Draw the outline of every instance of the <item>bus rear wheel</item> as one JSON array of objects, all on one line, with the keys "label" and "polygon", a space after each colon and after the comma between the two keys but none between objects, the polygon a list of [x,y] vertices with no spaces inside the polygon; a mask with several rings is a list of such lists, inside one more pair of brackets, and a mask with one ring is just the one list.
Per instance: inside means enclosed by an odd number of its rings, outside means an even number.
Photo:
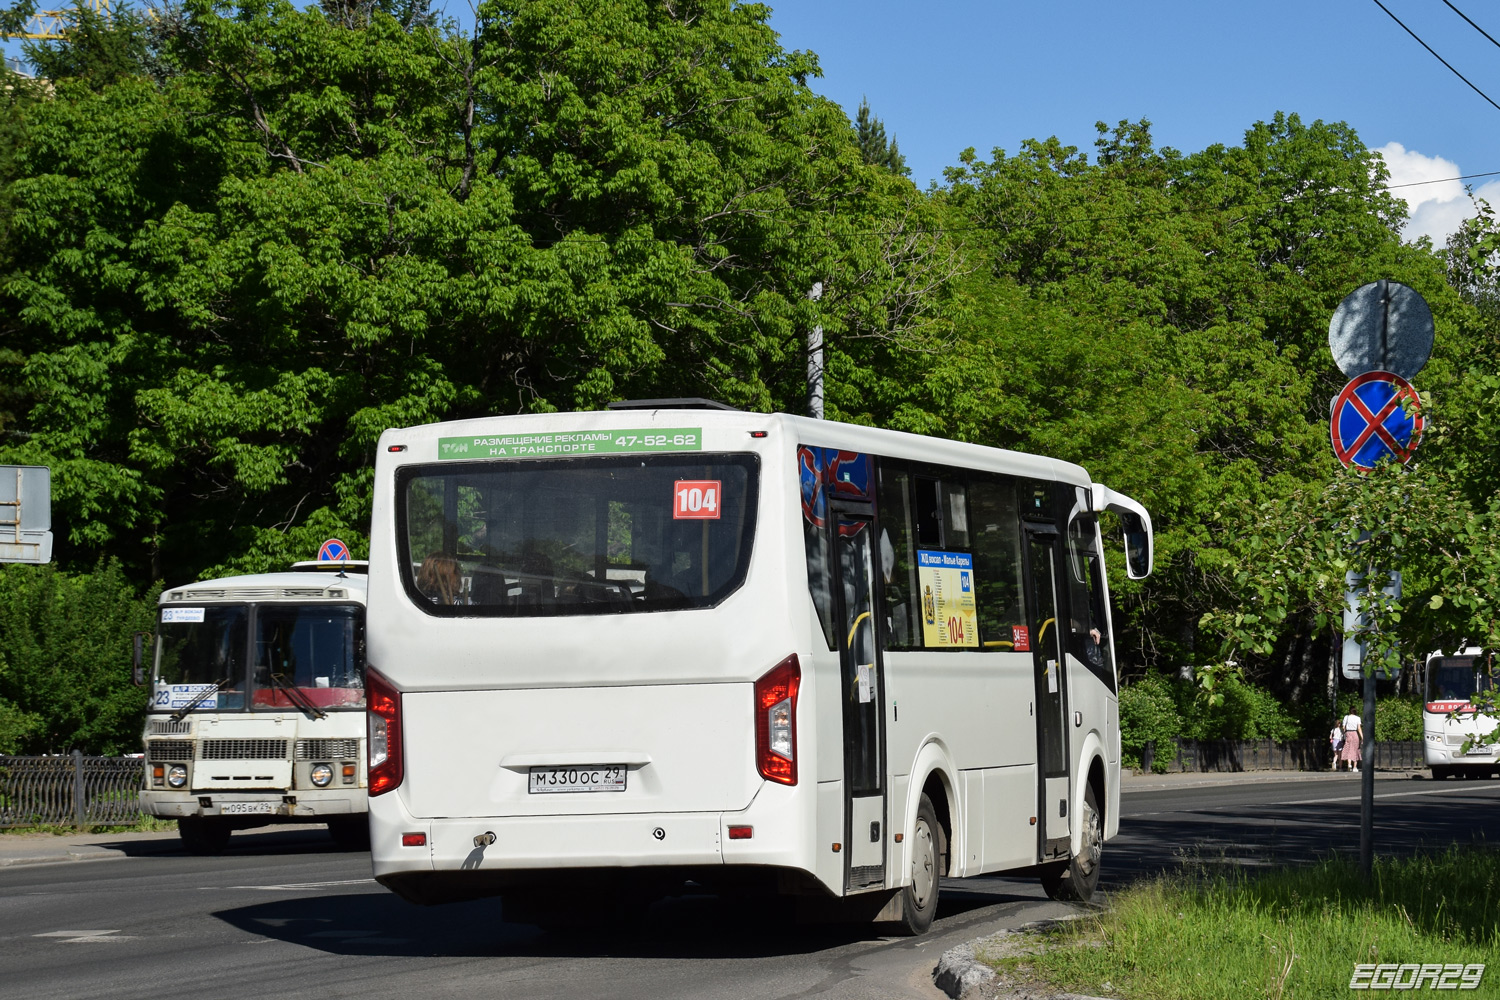
[{"label": "bus rear wheel", "polygon": [[1082,824],[1080,852],[1065,862],[1044,867],[1041,874],[1041,882],[1048,896],[1054,900],[1085,902],[1090,899],[1099,881],[1103,846],[1103,819],[1098,807],[1093,787],[1091,783],[1085,788],[1084,805],[1079,818]]},{"label": "bus rear wheel", "polygon": [[935,810],[928,796],[923,794],[920,800],[911,846],[912,867],[909,880],[902,890],[902,915],[898,924],[902,932],[911,935],[922,935],[931,927],[936,912],[940,889],[940,881],[946,867],[947,846],[944,830],[937,820]]},{"label": "bus rear wheel", "polygon": [[210,856],[221,854],[227,846],[232,830],[228,823],[220,819],[204,817],[182,817],[178,819],[179,834],[184,847],[191,855]]}]

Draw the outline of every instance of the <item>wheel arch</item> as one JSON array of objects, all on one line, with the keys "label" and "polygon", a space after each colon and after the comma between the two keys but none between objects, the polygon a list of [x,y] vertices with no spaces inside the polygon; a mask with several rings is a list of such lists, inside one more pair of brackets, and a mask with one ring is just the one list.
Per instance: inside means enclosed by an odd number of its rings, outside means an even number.
[{"label": "wheel arch", "polygon": [[[926,794],[931,801],[939,824],[943,830],[947,846],[947,865],[943,875],[953,875],[953,857],[962,857],[962,807],[951,757],[946,747],[939,738],[931,737],[923,745],[918,753],[911,773],[902,827],[906,839],[914,835],[918,809],[922,795]],[[896,883],[904,886],[908,859],[906,851],[902,850],[899,854],[902,876]]]},{"label": "wheel arch", "polygon": [[[1110,794],[1111,790],[1103,745],[1097,732],[1091,730],[1085,737],[1079,758],[1079,768],[1075,773],[1083,775],[1083,780],[1076,782],[1072,791],[1071,814],[1076,817],[1082,815],[1086,790],[1092,788],[1097,806],[1101,814],[1101,825],[1107,839],[1114,810]],[[1070,823],[1070,852],[1075,855],[1082,849],[1082,826],[1078,823]]]}]

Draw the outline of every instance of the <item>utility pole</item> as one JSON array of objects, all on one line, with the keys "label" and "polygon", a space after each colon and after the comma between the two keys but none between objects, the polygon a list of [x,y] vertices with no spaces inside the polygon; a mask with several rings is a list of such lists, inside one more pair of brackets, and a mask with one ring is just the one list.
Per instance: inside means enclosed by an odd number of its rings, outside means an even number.
[{"label": "utility pole", "polygon": [[[807,360],[808,416],[821,420],[824,416],[824,356],[823,329],[820,323],[816,323],[810,330],[807,336]],[[823,283],[819,281],[814,283],[806,298],[815,303],[819,302],[823,292]]]}]

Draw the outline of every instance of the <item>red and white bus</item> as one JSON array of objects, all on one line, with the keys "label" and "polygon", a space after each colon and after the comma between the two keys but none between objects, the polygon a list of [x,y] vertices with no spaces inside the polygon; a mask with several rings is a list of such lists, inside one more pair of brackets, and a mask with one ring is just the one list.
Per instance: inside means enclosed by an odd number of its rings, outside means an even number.
[{"label": "red and white bus", "polygon": [[[1490,656],[1475,646],[1453,654],[1433,653],[1426,660],[1423,722],[1425,763],[1430,767],[1434,780],[1453,776],[1481,778],[1500,772],[1500,749],[1494,742],[1495,719],[1476,711],[1471,700],[1475,695],[1496,689],[1495,667]],[[1489,737],[1482,746],[1474,738],[1484,733]]]}]

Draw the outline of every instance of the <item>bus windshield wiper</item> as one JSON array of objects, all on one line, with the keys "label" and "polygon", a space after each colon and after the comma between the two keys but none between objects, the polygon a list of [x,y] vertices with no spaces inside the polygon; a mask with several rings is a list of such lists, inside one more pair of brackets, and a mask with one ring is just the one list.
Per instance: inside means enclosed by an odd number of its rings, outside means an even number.
[{"label": "bus windshield wiper", "polygon": [[216,694],[225,685],[231,680],[231,675],[227,675],[203,689],[189,702],[171,715],[173,721],[182,721],[186,714],[210,697]]},{"label": "bus windshield wiper", "polygon": [[270,672],[270,677],[274,685],[278,687],[283,691],[290,702],[300,709],[320,719],[326,718],[327,713],[317,708],[306,695],[286,680],[280,673]]}]

